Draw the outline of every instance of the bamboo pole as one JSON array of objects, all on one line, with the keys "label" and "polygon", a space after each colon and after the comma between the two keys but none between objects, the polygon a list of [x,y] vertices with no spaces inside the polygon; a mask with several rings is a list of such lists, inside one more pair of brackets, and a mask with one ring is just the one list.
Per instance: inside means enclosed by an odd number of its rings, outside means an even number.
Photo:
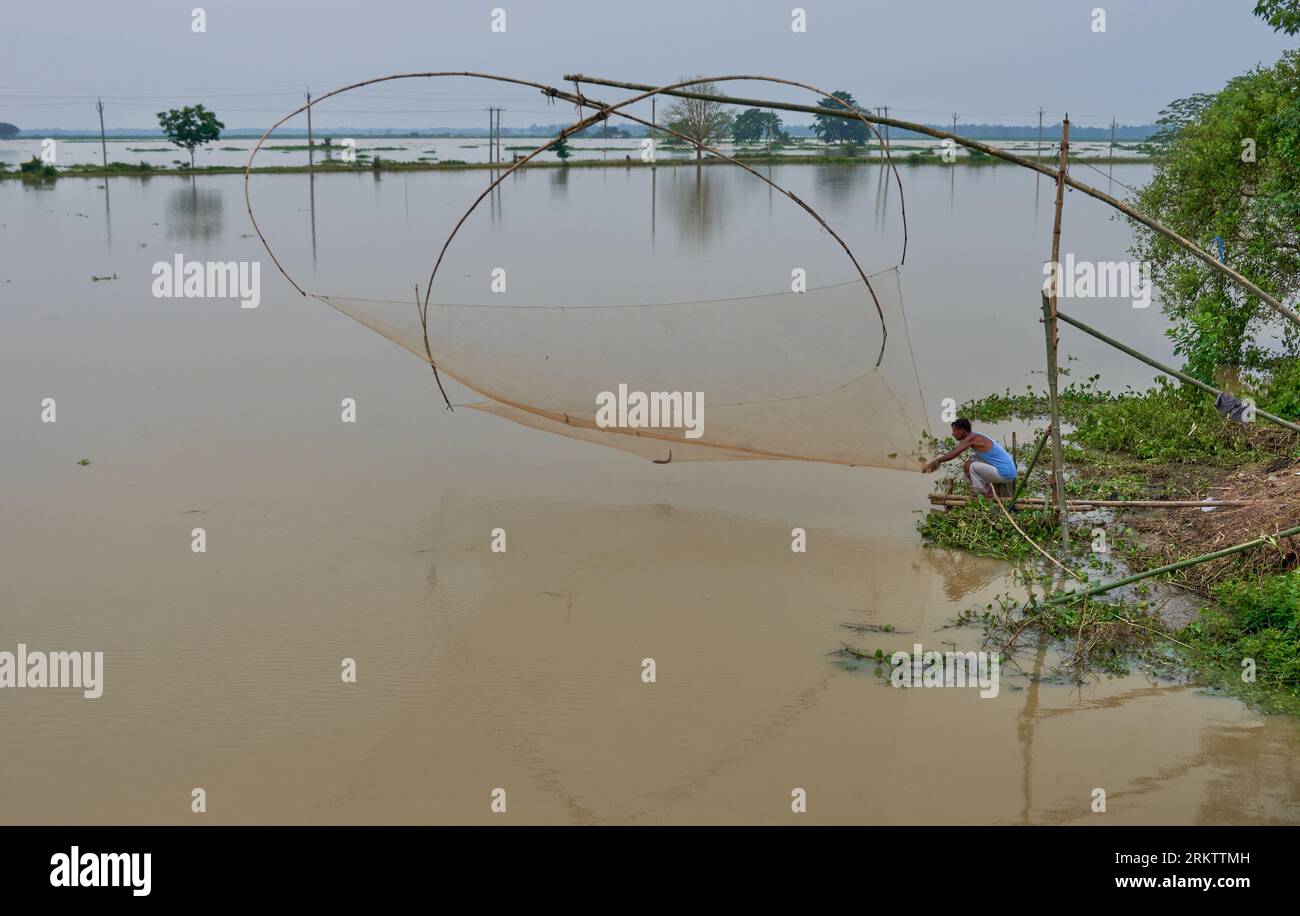
[{"label": "bamboo pole", "polygon": [[104,106],[101,99],[98,99],[96,104],[101,130],[101,147],[104,167],[107,168],[106,140],[103,116]]},{"label": "bamboo pole", "polygon": [[[1223,392],[1187,374],[1160,363],[1096,329],[1089,326],[1078,320],[1058,311],[1056,317],[1074,327],[1160,371],[1217,397]],[[1300,426],[1256,407],[1256,415],[1294,432],[1300,433]]]},{"label": "bamboo pole", "polygon": [[1064,551],[1069,551],[1069,509],[1066,498],[1063,459],[1061,445],[1057,355],[1058,340],[1056,319],[1057,299],[1061,283],[1060,258],[1060,240],[1069,146],[1069,113],[1063,118],[1051,250],[1051,296],[1043,296],[1044,325],[1047,357],[1047,378],[1053,486],[1059,514],[1061,546]]},{"label": "bamboo pole", "polygon": [[1044,430],[1039,437],[1026,469],[1019,481],[1011,499],[1008,504],[1008,509],[1013,509],[1027,484],[1043,448],[1050,434],[1050,430]]},{"label": "bamboo pole", "polygon": [[[915,122],[861,113],[849,114],[842,110],[759,99],[753,99],[676,89],[663,90],[662,94],[713,101],[748,107],[768,107],[834,117],[860,117],[868,121],[941,139],[949,139],[967,148],[978,149],[996,158],[1016,164],[1054,179],[1058,178],[1058,170],[986,143],[959,136],[955,133]],[[1286,306],[1241,274],[1170,228],[1106,193],[1066,175],[1065,181],[1067,185],[1116,209],[1169,240],[1207,265],[1232,279],[1236,284],[1265,303],[1279,315],[1300,327],[1300,314]],[[572,74],[564,76],[564,80],[642,91],[652,90],[657,88],[644,84]]]},{"label": "bamboo pole", "polygon": [[1274,534],[1261,536],[1246,542],[1206,554],[1186,559],[1124,578],[1112,583],[1095,586],[1079,591],[1067,593],[1047,601],[1046,606],[1058,605],[1114,590],[1125,585],[1131,584],[1162,573],[1171,572],[1223,557],[1272,542],[1283,537],[1300,535],[1300,525]]},{"label": "bamboo pole", "polygon": [[[1185,500],[1129,500],[1080,499],[1068,501],[1068,506],[1072,509],[1105,508],[1235,508],[1259,505],[1259,501],[1241,500],[1213,500],[1207,501]],[[959,494],[932,493],[928,497],[930,504],[946,506],[961,506],[973,501],[975,497]],[[1050,504],[1041,497],[1025,497],[1019,501],[1022,506],[1033,508],[1045,508]]]},{"label": "bamboo pole", "polygon": [[307,140],[309,159],[309,176],[314,175],[314,156],[312,122],[312,115],[311,94],[309,89],[305,92],[306,103],[307,125]]}]

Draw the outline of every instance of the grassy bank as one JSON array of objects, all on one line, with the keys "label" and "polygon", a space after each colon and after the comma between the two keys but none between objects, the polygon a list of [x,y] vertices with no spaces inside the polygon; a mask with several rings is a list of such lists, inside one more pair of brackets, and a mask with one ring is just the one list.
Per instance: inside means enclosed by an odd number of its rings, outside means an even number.
[{"label": "grassy bank", "polygon": [[[1071,549],[1063,550],[1054,518],[1046,511],[1016,511],[1014,524],[994,502],[982,500],[927,515],[917,526],[928,544],[967,550],[1016,563],[1030,596],[966,613],[961,622],[983,627],[989,643],[1011,653],[1038,639],[1062,647],[1073,677],[1138,668],[1168,672],[1245,697],[1260,707],[1300,714],[1300,537],[1278,538],[1247,551],[1162,575],[1083,601],[1048,604],[1052,597],[1242,543],[1300,523],[1300,436],[1262,422],[1238,424],[1220,417],[1209,396],[1168,385],[1118,395],[1100,390],[1095,379],[1065,388],[1061,399],[1068,498],[1250,500],[1252,506],[1212,509],[1131,509],[1071,513]],[[1045,395],[1029,390],[985,398],[962,406],[961,413],[979,422],[1040,418],[1046,407]],[[1293,418],[1300,399],[1300,367],[1291,364],[1256,382],[1250,391],[1261,407]],[[1042,460],[1025,485],[1026,495],[1047,496],[1050,489],[1050,460]],[[1073,572],[1073,578],[1043,559],[1025,536],[1033,539]],[[1097,531],[1104,533],[1104,551],[1098,550]]]},{"label": "grassy bank", "polygon": [[[0,168],[0,180],[46,181],[71,177],[91,178],[214,175],[244,173],[243,165],[180,167],[157,166],[146,163],[111,162],[107,165],[81,164],[64,167],[42,166],[27,170]],[[407,172],[477,170],[499,170],[510,163],[473,163],[456,160],[439,162],[383,160],[346,163],[338,160],[325,159],[310,167],[306,165],[279,166],[267,165],[253,167],[254,174],[305,174],[312,170],[318,175],[337,173]],[[636,168],[728,165],[724,160],[709,156],[697,162],[692,156],[661,158],[654,163],[642,162],[639,152],[625,153],[626,158],[594,159],[574,159],[567,162],[533,160],[523,167],[549,169]],[[734,158],[747,164],[880,166],[883,160],[876,156],[818,155],[792,155],[753,153],[740,153]],[[991,157],[975,158],[959,156],[954,163],[946,163],[937,156],[912,157],[895,155],[895,163],[901,167],[930,166],[952,166],[983,167],[1011,164]],[[1148,162],[1142,157],[1116,157],[1115,163]]]}]

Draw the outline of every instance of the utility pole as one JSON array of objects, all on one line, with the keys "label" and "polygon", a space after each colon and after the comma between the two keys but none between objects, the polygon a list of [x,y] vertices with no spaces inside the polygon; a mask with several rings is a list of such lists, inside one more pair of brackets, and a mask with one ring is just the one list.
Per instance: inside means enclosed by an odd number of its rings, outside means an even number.
[{"label": "utility pole", "polygon": [[1040,106],[1038,114],[1039,121],[1038,124],[1038,141],[1036,158],[1041,161],[1042,153],[1042,139],[1043,125],[1044,109]]},{"label": "utility pole", "polygon": [[[888,146],[890,138],[890,129],[887,123],[884,127],[884,133],[885,145]],[[883,106],[884,112],[884,116],[888,119],[889,111],[889,105]]]},{"label": "utility pole", "polygon": [[305,93],[307,108],[307,136],[309,159],[309,175],[314,175],[314,154],[313,143],[312,120],[311,95],[309,86]]},{"label": "utility pole", "polygon": [[1057,298],[1062,279],[1060,268],[1060,237],[1066,177],[1068,165],[1069,125],[1068,112],[1063,121],[1057,183],[1051,256],[1052,280],[1050,295],[1043,295],[1043,309],[1046,345],[1053,485],[1059,518],[1062,551],[1069,551],[1069,524],[1060,436],[1060,420],[1057,377]]},{"label": "utility pole", "polygon": [[1114,149],[1116,126],[1116,119],[1112,118],[1110,138],[1109,159],[1110,157],[1110,168],[1113,169]]},{"label": "utility pole", "polygon": [[106,169],[107,163],[106,145],[103,115],[104,107],[101,99],[98,99],[96,105],[99,116],[101,131],[101,147],[103,158],[103,164]]},{"label": "utility pole", "polygon": [[952,118],[952,133],[956,134],[957,125],[958,117],[958,113],[954,111]]},{"label": "utility pole", "polygon": [[495,163],[494,132],[494,108],[490,107],[486,110],[489,112],[489,130],[488,135],[489,145],[489,164]]}]

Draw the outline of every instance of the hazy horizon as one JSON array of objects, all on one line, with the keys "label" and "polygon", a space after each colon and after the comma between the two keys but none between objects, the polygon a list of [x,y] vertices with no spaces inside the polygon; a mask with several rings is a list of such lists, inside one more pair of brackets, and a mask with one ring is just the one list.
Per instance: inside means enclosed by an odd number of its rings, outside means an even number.
[{"label": "hazy horizon", "polygon": [[[307,86],[316,93],[377,75],[434,70],[472,70],[518,77],[556,86],[570,72],[663,84],[689,74],[757,73],[795,79],[829,90],[847,89],[865,106],[887,105],[900,119],[947,124],[955,111],[961,123],[1032,124],[1043,106],[1046,123],[1057,123],[1067,110],[1077,125],[1150,124],[1171,100],[1220,88],[1227,80],[1297,45],[1252,15],[1254,0],[1001,0],[983,6],[951,0],[912,0],[869,6],[805,1],[807,32],[791,31],[792,3],[666,0],[653,6],[613,8],[586,0],[539,5],[496,0],[436,8],[409,0],[374,0],[362,16],[342,2],[290,0],[268,6],[244,0],[145,0],[133,6],[132,30],[120,32],[120,11],[84,0],[71,0],[56,21],[36,7],[20,6],[9,11],[0,94],[0,118],[25,130],[85,130],[98,127],[94,99],[103,97],[108,128],[146,129],[161,109],[203,102],[232,129],[266,126],[300,105]],[[315,116],[320,129],[442,129],[471,127],[489,105],[504,108],[503,128],[565,122],[571,107],[546,101],[533,89],[459,78],[393,82],[322,103]],[[731,94],[806,101],[808,92],[781,86],[737,82],[726,87]],[[206,32],[192,32],[191,10],[206,12]],[[1106,10],[1106,32],[1093,32],[1092,9]],[[495,8],[506,11],[506,32],[490,30]],[[591,97],[618,98],[622,90],[590,89]],[[284,35],[302,39],[286,47]]]}]

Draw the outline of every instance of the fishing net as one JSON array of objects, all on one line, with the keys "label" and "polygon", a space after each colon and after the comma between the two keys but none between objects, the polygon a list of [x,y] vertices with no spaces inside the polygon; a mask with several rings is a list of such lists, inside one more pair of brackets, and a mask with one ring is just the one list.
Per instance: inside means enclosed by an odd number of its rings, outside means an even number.
[{"label": "fishing net", "polygon": [[[855,282],[775,295],[652,304],[469,305],[438,303],[431,299],[435,278],[453,238],[475,208],[511,174],[549,147],[549,142],[514,160],[473,202],[444,242],[423,295],[404,302],[309,293],[430,362],[444,398],[443,376],[454,379],[481,398],[463,405],[539,429],[632,452],[658,462],[755,459],[799,460],[919,470],[918,446],[926,428],[922,397],[903,312],[899,268],[906,255],[906,212],[903,208],[902,254],[896,267],[868,276],[845,241],[805,202],[748,165],[701,141],[698,148],[740,169],[788,197],[840,245],[858,274]],[[320,99],[373,84],[411,78],[468,77],[527,86],[595,111],[561,131],[563,138],[613,115],[654,127],[625,108],[657,93],[711,82],[691,79],[607,105],[537,83],[492,74],[439,72],[385,76],[334,90]],[[245,175],[245,195],[252,224],[275,264],[300,293],[308,295],[276,258],[252,213],[247,182],[255,154],[273,130],[315,103],[311,101],[270,128],[253,148]],[[782,79],[741,75],[718,77],[720,81],[760,79],[827,95],[813,86]],[[859,118],[879,138],[876,127],[843,103],[848,118]],[[656,129],[680,140],[690,139],[670,126]],[[891,158],[887,161],[901,192],[901,180]]]},{"label": "fishing net", "polygon": [[[862,281],[777,295],[646,305],[513,306],[429,304],[427,349],[416,303],[319,296],[326,303],[426,360],[482,398],[464,405],[546,431],[622,449],[657,461],[788,459],[917,470],[915,448],[925,428],[924,411],[903,313],[899,271],[892,268],[869,277],[891,333],[883,354],[880,318]],[[617,395],[621,386],[627,393],[689,393],[700,401],[699,422],[689,427],[678,410],[656,427],[602,426],[598,398],[604,392]]]}]

